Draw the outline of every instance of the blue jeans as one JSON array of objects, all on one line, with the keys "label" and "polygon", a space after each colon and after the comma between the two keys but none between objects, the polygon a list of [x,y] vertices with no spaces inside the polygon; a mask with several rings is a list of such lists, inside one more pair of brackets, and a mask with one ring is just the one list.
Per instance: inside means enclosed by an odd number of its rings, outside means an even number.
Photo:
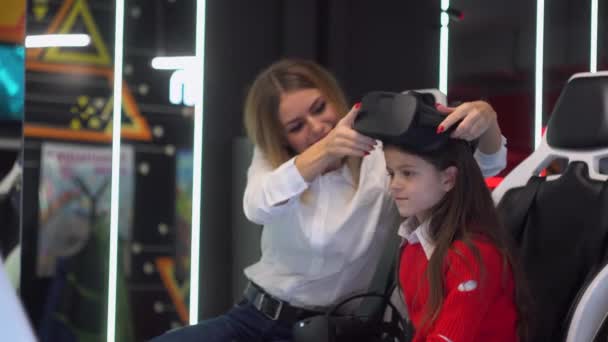
[{"label": "blue jeans", "polygon": [[212,319],[206,320],[194,325],[170,331],[149,341],[152,342],[242,342],[263,342],[267,341],[278,342],[284,342],[291,341],[292,337],[292,324],[279,321],[273,321],[260,312],[250,302],[244,301],[234,306],[228,313]]}]

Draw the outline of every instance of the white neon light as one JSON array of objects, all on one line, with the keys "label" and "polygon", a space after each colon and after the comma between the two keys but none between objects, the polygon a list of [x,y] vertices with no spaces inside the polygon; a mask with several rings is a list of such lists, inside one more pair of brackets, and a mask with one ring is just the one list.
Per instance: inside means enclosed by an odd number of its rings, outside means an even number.
[{"label": "white neon light", "polygon": [[26,36],[25,41],[25,48],[36,48],[59,47],[84,47],[89,45],[91,41],[89,34],[49,34],[47,35],[30,35]]},{"label": "white neon light", "polygon": [[114,69],[113,92],[114,98],[113,107],[112,152],[111,200],[110,219],[110,235],[109,239],[110,243],[109,254],[108,302],[107,323],[107,342],[115,342],[116,326],[116,300],[118,249],[119,198],[120,157],[121,137],[122,91],[124,22],[124,0],[116,0],[115,9],[115,26]]},{"label": "white neon light", "polygon": [[590,37],[591,35],[590,42],[590,72],[597,72],[597,53],[598,55],[597,47],[598,41],[597,43],[598,35],[598,0],[591,0],[591,20]]},{"label": "white neon light", "polygon": [[538,147],[541,141],[542,129],[542,120],[543,114],[542,110],[543,106],[542,100],[543,94],[543,73],[544,35],[544,0],[537,0],[536,36],[536,50],[535,73],[535,106],[533,135],[534,141],[534,150]]},{"label": "white neon light", "polygon": [[169,100],[172,104],[179,105],[194,106],[196,102],[197,92],[199,91],[195,80],[200,76],[196,73],[192,73],[190,69],[187,70],[177,70],[171,75],[169,85]]},{"label": "white neon light", "polygon": [[156,57],[151,60],[151,65],[154,69],[161,70],[176,70],[170,78],[169,93],[169,100],[172,104],[181,105],[193,106],[195,102],[195,92],[198,91],[195,83],[200,76],[197,63],[196,56],[177,56],[173,57]]},{"label": "white neon light", "polygon": [[197,73],[193,73],[189,69],[185,70],[176,70],[172,75],[170,79],[170,102],[173,104],[180,105],[193,106],[196,104],[199,88],[196,78],[201,76]]},{"label": "white neon light", "polygon": [[440,29],[440,39],[439,62],[439,85],[438,87],[441,92],[447,96],[448,80],[448,51],[449,45],[448,41],[449,37],[449,23],[450,19],[448,14],[446,12],[450,6],[450,0],[441,0],[441,9],[442,11],[440,15],[441,28]]},{"label": "white neon light", "polygon": [[151,66],[155,69],[162,70],[171,70],[188,69],[196,66],[196,56],[176,56],[174,57],[157,57],[153,58],[151,62]]},{"label": "white neon light", "polygon": [[448,84],[448,50],[449,44],[448,40],[449,34],[449,29],[448,25],[449,21],[449,17],[447,13],[443,12],[441,14],[441,21],[440,38],[439,77],[439,90],[447,96]]},{"label": "white neon light", "polygon": [[193,158],[193,180],[192,203],[191,242],[191,248],[190,263],[191,267],[190,278],[190,287],[189,320],[190,324],[194,324],[198,323],[199,295],[199,282],[200,266],[199,262],[200,254],[200,228],[201,220],[200,213],[201,209],[202,159],[203,118],[204,66],[205,26],[206,0],[197,0],[196,19],[196,26],[195,71],[198,76],[194,79],[196,99],[194,107],[194,135]]}]

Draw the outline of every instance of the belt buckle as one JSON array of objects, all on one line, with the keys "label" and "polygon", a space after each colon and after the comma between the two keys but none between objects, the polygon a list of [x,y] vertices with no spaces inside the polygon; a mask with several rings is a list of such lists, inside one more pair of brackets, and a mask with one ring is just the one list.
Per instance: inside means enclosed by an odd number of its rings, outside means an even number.
[{"label": "belt buckle", "polygon": [[[262,293],[260,297],[260,298],[258,306],[259,311],[263,313],[266,317],[272,320],[276,321],[279,317],[283,307],[283,301],[279,300],[267,295],[266,293]],[[263,304],[264,304],[266,298],[278,304],[275,309],[273,314],[267,313]]]}]

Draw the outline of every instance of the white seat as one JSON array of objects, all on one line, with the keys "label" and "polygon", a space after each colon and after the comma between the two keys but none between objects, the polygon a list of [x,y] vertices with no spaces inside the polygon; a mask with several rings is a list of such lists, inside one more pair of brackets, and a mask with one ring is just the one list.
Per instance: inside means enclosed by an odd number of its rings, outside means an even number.
[{"label": "white seat", "polygon": [[[600,171],[600,165],[604,166],[608,156],[608,72],[575,74],[567,83],[557,103],[540,146],[518,166],[510,172],[492,194],[493,198],[505,220],[505,225],[513,233],[522,253],[524,272],[530,280],[531,296],[545,307],[536,308],[536,318],[546,319],[555,326],[540,328],[544,332],[534,340],[565,340],[569,342],[580,342],[593,341],[608,313],[608,228],[608,203],[606,193],[608,176]],[[562,174],[538,178],[539,173],[556,158],[568,159],[568,165]],[[569,289],[559,286],[576,286]]]}]

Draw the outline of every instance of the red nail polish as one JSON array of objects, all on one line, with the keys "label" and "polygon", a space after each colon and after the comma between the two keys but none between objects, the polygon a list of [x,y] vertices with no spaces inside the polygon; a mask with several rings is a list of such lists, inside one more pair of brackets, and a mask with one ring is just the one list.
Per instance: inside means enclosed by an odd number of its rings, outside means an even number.
[{"label": "red nail polish", "polygon": [[355,109],[359,109],[361,107],[361,103],[359,102],[357,102],[354,106]]},{"label": "red nail polish", "polygon": [[438,134],[442,133],[445,129],[442,125],[441,125],[437,127],[437,132],[436,130],[437,134]]},{"label": "red nail polish", "polygon": [[364,152],[365,156],[369,155],[370,153],[371,152],[366,152],[368,151]]}]

